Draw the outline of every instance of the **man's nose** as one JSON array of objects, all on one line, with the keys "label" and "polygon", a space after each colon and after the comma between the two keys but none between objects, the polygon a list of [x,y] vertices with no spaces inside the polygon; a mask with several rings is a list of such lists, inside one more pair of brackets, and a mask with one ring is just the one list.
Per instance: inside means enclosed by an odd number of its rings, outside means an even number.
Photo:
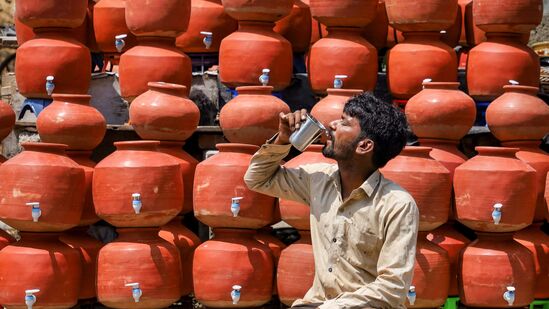
[{"label": "man's nose", "polygon": [[334,131],[336,130],[337,124],[339,120],[334,120],[329,123],[329,128]]}]

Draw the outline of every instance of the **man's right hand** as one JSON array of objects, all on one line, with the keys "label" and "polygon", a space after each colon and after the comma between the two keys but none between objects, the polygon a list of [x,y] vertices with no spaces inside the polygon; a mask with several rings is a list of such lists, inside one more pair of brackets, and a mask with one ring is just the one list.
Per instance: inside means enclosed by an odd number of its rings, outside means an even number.
[{"label": "man's right hand", "polygon": [[279,134],[274,142],[274,144],[282,145],[286,145],[290,143],[289,140],[291,134],[300,127],[301,123],[306,120],[307,111],[306,109],[302,109],[291,113],[285,114],[281,112],[279,116]]}]

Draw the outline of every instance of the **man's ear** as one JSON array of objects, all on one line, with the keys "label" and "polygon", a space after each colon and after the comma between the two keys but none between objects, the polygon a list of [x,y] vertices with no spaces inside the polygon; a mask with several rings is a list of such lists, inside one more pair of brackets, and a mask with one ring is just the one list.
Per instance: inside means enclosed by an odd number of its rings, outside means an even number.
[{"label": "man's ear", "polygon": [[374,142],[370,139],[364,139],[358,142],[356,150],[357,154],[361,155],[369,153],[369,152],[373,152],[374,146]]}]

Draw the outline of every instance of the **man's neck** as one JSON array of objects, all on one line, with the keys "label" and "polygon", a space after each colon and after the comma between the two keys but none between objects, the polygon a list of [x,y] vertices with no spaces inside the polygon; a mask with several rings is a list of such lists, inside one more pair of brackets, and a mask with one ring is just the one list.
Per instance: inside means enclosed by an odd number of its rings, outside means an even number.
[{"label": "man's neck", "polygon": [[359,164],[358,162],[352,163],[348,161],[344,162],[338,162],[338,165],[340,177],[340,181],[342,188],[342,197],[345,201],[350,195],[352,191],[359,187],[375,172],[376,168],[372,166],[367,166],[363,164]]}]

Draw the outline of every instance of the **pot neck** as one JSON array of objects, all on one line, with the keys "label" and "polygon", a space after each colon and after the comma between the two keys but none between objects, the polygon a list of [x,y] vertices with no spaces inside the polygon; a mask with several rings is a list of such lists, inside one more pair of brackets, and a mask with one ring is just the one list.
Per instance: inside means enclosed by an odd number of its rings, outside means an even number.
[{"label": "pot neck", "polygon": [[355,35],[360,36],[362,32],[363,28],[349,27],[327,27],[328,36],[347,35]]},{"label": "pot neck", "polygon": [[159,228],[154,227],[150,228],[119,228],[116,230],[119,235],[117,240],[122,241],[126,239],[135,239],[144,241],[149,240],[158,239]]},{"label": "pot neck", "polygon": [[503,88],[505,93],[516,93],[533,96],[537,98],[537,93],[538,95],[539,89],[536,87],[518,85],[504,85]]},{"label": "pot neck", "polygon": [[501,143],[503,147],[514,148],[518,148],[521,150],[526,150],[535,152],[544,153],[540,148],[540,140],[522,140],[520,141],[511,141],[503,142]]},{"label": "pot neck", "polygon": [[457,149],[459,142],[458,140],[452,140],[436,139],[422,138],[418,138],[420,145],[425,147],[436,148],[437,146],[450,147],[454,147]]},{"label": "pot neck", "polygon": [[423,88],[425,89],[429,89],[448,90],[458,90],[461,83],[457,82],[426,82],[424,83],[423,84]]},{"label": "pot neck", "polygon": [[29,151],[45,153],[49,153],[66,156],[66,150],[68,146],[64,144],[47,143],[39,142],[24,142],[26,143],[21,143],[21,145],[24,149],[25,151]]},{"label": "pot neck", "polygon": [[136,38],[140,46],[141,45],[168,45],[171,47],[175,47],[175,44],[176,38],[169,37],[165,37],[145,36],[140,36]]},{"label": "pot neck", "polygon": [[513,41],[517,43],[520,43],[522,38],[522,34],[516,33],[496,32],[487,32],[489,33],[485,33],[487,41],[496,41],[500,40]]},{"label": "pot neck", "polygon": [[38,36],[57,36],[57,35],[65,37],[71,38],[71,33],[73,30],[73,28],[53,27],[42,27],[38,28],[33,28],[33,32]]},{"label": "pot neck", "polygon": [[157,151],[157,148],[160,143],[159,141],[149,141],[145,140],[143,141],[133,141],[115,142],[114,145],[117,149],[118,150],[127,150],[148,151]]},{"label": "pot neck", "polygon": [[64,103],[76,104],[80,105],[89,106],[90,104],[91,96],[89,95],[66,94],[65,94],[52,94],[52,97],[53,101]]},{"label": "pot neck", "polygon": [[235,90],[237,91],[238,95],[266,95],[271,96],[274,88],[271,86],[243,86],[241,87],[237,87]]},{"label": "pot neck", "polygon": [[430,156],[430,153],[432,149],[431,147],[415,146],[405,146],[401,153],[400,152],[400,156],[417,157],[421,158],[432,159]]},{"label": "pot neck", "polygon": [[67,156],[80,165],[91,167],[93,168],[96,164],[95,162],[91,160],[92,151],[88,151],[68,150],[70,151],[66,151]]},{"label": "pot neck", "polygon": [[177,84],[161,82],[149,82],[148,85],[149,90],[162,93],[169,95],[185,98],[187,98],[188,94],[188,91],[186,86]]},{"label": "pot neck", "polygon": [[238,24],[238,31],[245,32],[253,32],[270,31],[274,32],[273,29],[276,23],[272,22],[248,21],[239,21]]},{"label": "pot neck", "polygon": [[215,228],[214,227],[213,232],[215,236],[214,239],[217,238],[253,238],[256,233],[257,233],[256,230],[246,229],[224,228]]},{"label": "pot neck", "polygon": [[516,159],[515,155],[519,150],[519,148],[501,147],[492,147],[482,146],[478,146],[474,148],[478,153],[479,155],[483,156],[498,157],[511,158]]},{"label": "pot neck", "polygon": [[426,40],[432,40],[439,41],[441,37],[441,33],[440,32],[432,31],[421,32],[417,32],[413,31],[415,32],[403,32],[403,37],[404,35],[405,40],[417,40],[421,39]]},{"label": "pot neck", "polygon": [[252,155],[259,150],[259,146],[249,144],[229,143],[221,143],[216,145],[216,147],[219,151],[220,152],[226,153],[230,152],[235,153],[241,153],[248,154]]},{"label": "pot neck", "polygon": [[40,242],[55,241],[59,241],[59,237],[61,236],[61,232],[20,232],[21,240],[25,241]]},{"label": "pot neck", "polygon": [[338,96],[349,97],[349,98],[362,93],[365,91],[358,89],[344,89],[332,88],[328,88],[327,91],[328,95]]},{"label": "pot neck", "polygon": [[185,144],[185,142],[183,141],[160,141],[160,142],[157,148],[160,149],[173,149],[178,151],[182,150],[182,149]]},{"label": "pot neck", "polygon": [[513,241],[513,238],[514,232],[502,232],[494,233],[476,232],[477,235],[479,240],[484,241]]}]

